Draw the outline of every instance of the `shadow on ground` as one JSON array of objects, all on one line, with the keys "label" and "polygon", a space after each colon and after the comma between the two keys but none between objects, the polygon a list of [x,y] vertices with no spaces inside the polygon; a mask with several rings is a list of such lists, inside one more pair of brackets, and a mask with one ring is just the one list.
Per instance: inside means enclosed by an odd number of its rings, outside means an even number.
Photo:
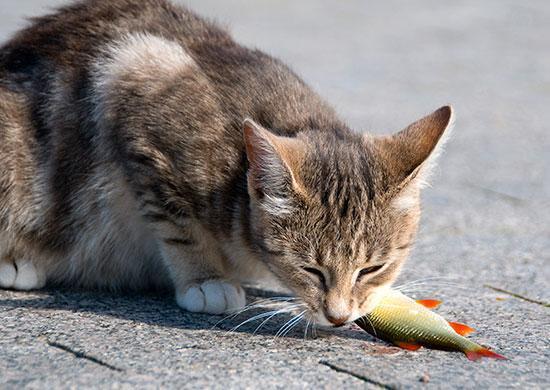
[{"label": "shadow on ground", "polygon": [[[191,313],[181,310],[175,302],[171,294],[167,292],[149,293],[112,293],[92,291],[62,290],[40,290],[26,299],[0,299],[0,307],[8,310],[17,308],[90,313],[102,316],[107,316],[146,324],[180,329],[197,330],[226,331],[270,336],[282,336],[296,338],[315,338],[324,333],[323,330],[312,329],[311,323],[306,332],[306,320],[293,322],[299,311],[287,311],[289,304],[275,299],[290,297],[273,291],[248,289],[249,304],[245,310],[236,314],[222,315],[212,315]],[[332,335],[359,340],[374,340],[368,333],[347,328],[327,329]]]}]

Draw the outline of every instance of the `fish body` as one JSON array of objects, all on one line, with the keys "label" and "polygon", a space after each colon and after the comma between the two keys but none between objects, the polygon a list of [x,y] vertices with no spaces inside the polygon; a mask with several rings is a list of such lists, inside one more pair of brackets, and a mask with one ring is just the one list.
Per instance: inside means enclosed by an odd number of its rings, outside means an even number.
[{"label": "fish body", "polygon": [[505,358],[472,341],[464,336],[474,330],[462,324],[448,322],[444,318],[430,310],[423,305],[433,307],[435,301],[431,300],[419,303],[397,291],[391,290],[385,294],[372,312],[356,321],[359,326],[374,336],[393,343],[405,349],[416,350],[422,346],[453,351],[463,351],[470,360],[476,360],[482,357]]}]

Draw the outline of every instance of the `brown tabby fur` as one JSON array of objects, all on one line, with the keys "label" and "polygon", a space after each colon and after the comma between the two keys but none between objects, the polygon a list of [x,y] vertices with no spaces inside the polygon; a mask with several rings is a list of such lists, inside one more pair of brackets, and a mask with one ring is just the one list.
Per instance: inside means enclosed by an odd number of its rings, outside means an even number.
[{"label": "brown tabby fur", "polygon": [[377,295],[395,279],[410,249],[419,219],[418,193],[443,132],[451,123],[451,108],[442,108],[394,136],[376,137],[352,132],[317,94],[280,61],[235,43],[225,30],[166,0],[86,0],[60,9],[57,13],[37,19],[0,48],[0,288],[32,289],[51,284],[103,288],[174,287],[179,305],[188,310],[218,313],[241,307],[245,303],[239,282],[272,273],[302,299],[317,322],[339,325],[370,311]]}]

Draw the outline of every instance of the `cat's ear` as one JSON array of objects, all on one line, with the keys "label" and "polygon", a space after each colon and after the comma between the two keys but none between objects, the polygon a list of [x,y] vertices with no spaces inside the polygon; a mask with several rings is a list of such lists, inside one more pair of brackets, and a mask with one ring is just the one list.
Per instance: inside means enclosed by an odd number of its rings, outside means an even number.
[{"label": "cat's ear", "polygon": [[288,213],[292,211],[292,196],[303,191],[299,178],[300,167],[303,160],[304,150],[304,143],[298,139],[278,136],[267,130],[250,119],[246,119],[243,124],[244,138],[249,165],[248,178],[248,186],[251,196],[258,200],[269,213],[277,215]]},{"label": "cat's ear", "polygon": [[428,178],[443,145],[451,132],[454,120],[454,114],[451,106],[444,106],[410,125],[403,130],[391,136],[379,138],[378,142],[385,160],[389,167],[389,173],[393,180],[394,184],[400,187],[404,187],[410,184],[414,184],[420,187],[426,184]]}]

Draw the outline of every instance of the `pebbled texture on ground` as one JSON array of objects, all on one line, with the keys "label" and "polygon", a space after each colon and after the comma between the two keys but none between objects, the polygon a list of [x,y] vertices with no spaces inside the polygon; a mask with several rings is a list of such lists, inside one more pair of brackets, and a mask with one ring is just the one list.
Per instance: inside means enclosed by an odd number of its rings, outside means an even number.
[{"label": "pebbled texture on ground", "polygon": [[[550,3],[543,0],[524,2],[502,0],[447,2],[424,0],[412,2],[351,0],[344,2],[280,0],[276,2],[185,0],[185,4],[228,25],[239,40],[282,58],[333,104],[356,129],[384,133],[394,131],[445,103],[453,103],[457,114],[456,128],[430,188],[424,192],[424,214],[418,242],[400,282],[421,281],[409,286],[408,294],[419,297],[436,297],[446,301],[440,310],[447,318],[467,323],[478,330],[472,337],[510,358],[506,361],[469,362],[462,354],[427,350],[405,353],[352,328],[331,332],[317,330],[316,335],[299,323],[285,338],[274,335],[291,318],[287,315],[276,316],[255,333],[262,320],[252,321],[229,333],[232,328],[269,308],[261,306],[236,318],[184,314],[169,295],[117,295],[88,292],[50,291],[23,293],[0,290],[0,388],[156,388],[160,387],[219,388],[462,388],[550,388],[550,320],[549,313],[550,247],[550,65]],[[3,0],[0,12],[0,38],[5,39],[24,23],[23,16],[37,15],[60,0]]]}]

